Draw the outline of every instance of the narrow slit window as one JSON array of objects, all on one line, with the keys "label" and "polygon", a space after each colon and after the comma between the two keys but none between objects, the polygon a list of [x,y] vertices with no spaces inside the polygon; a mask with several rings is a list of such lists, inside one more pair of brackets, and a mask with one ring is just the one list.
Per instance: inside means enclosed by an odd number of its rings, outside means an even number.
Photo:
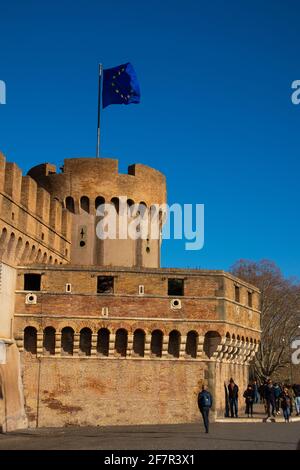
[{"label": "narrow slit window", "polygon": [[240,290],[239,286],[235,286],[235,300],[236,302],[240,302]]},{"label": "narrow slit window", "polygon": [[248,294],[248,306],[251,307],[252,307],[253,296],[252,292],[249,291]]}]

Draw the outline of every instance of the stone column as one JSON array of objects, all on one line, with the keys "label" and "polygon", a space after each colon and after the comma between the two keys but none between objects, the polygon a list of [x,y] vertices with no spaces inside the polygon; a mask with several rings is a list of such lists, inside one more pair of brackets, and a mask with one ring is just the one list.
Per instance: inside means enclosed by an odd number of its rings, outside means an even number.
[{"label": "stone column", "polygon": [[185,335],[184,337],[182,334],[181,338],[179,354],[179,358],[181,359],[185,359],[186,347],[187,336]]},{"label": "stone column", "polygon": [[198,337],[197,352],[196,359],[202,359],[203,353],[204,337],[205,336],[200,336]]},{"label": "stone column", "polygon": [[150,358],[151,354],[151,334],[146,334],[145,338],[144,355],[145,358]]},{"label": "stone column", "polygon": [[61,332],[56,332],[55,337],[55,355],[60,356],[61,354]]},{"label": "stone column", "polygon": [[78,356],[79,354],[80,335],[79,333],[74,333],[73,351],[73,356]]},{"label": "stone column", "polygon": [[43,354],[43,332],[37,332],[37,356],[42,356]]},{"label": "stone column", "polygon": [[21,335],[19,335],[15,337],[16,344],[20,352],[23,352],[24,350],[24,337]]},{"label": "stone column", "polygon": [[115,345],[115,337],[116,335],[111,333],[109,337],[109,348],[108,357],[114,357]]},{"label": "stone column", "polygon": [[133,352],[133,336],[132,334],[128,334],[127,343],[127,348],[126,355],[127,357],[131,357]]},{"label": "stone column", "polygon": [[167,358],[168,356],[168,350],[169,336],[165,336],[164,334],[163,338],[162,347],[162,353],[161,357],[163,358]]},{"label": "stone column", "polygon": [[93,332],[91,339],[91,357],[96,357],[97,353],[97,346],[98,334],[96,333],[94,334]]}]

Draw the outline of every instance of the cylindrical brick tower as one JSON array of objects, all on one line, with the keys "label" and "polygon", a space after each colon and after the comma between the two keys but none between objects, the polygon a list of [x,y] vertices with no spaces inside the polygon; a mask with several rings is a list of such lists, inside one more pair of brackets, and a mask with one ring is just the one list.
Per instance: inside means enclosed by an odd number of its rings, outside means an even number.
[{"label": "cylindrical brick tower", "polygon": [[[61,173],[56,173],[56,167],[47,163],[33,167],[28,173],[38,184],[43,187],[56,199],[73,214],[71,258],[71,264],[86,265],[119,266],[130,267],[138,266],[143,267],[160,267],[160,252],[161,238],[151,238],[151,233],[144,239],[119,238],[102,240],[97,237],[96,228],[100,218],[96,214],[96,210],[99,204],[113,202],[118,210],[119,199],[127,200],[129,205],[141,203],[149,209],[153,205],[166,203],[166,183],[164,175],[158,171],[142,164],[135,164],[128,167],[128,174],[118,174],[118,161],[114,159],[75,158],[65,160]],[[157,221],[159,233],[161,233],[162,225],[162,218],[158,217]]]}]

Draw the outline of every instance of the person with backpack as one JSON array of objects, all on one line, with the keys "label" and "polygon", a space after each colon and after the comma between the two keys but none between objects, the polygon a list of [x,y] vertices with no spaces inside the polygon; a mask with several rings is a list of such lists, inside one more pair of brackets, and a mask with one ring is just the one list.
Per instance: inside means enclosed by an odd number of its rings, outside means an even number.
[{"label": "person with backpack", "polygon": [[248,419],[249,418],[251,414],[251,419],[253,416],[253,404],[255,400],[255,391],[252,386],[250,383],[247,388],[244,392],[243,397],[245,398],[246,408],[246,414],[248,415]]},{"label": "person with backpack", "polygon": [[208,433],[209,431],[209,411],[212,406],[213,400],[212,401],[212,396],[208,390],[207,390],[205,385],[202,385],[202,390],[198,395],[198,407],[200,411],[202,416],[205,429],[205,432]]},{"label": "person with backpack", "polygon": [[292,412],[292,399],[290,395],[287,387],[285,387],[281,395],[281,407],[283,411],[283,415],[285,419],[285,422],[289,422],[289,419]]}]

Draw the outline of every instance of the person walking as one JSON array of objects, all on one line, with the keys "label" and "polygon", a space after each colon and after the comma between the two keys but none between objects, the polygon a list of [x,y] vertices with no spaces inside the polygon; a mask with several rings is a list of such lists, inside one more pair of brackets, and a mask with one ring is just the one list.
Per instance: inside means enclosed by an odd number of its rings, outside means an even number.
[{"label": "person walking", "polygon": [[238,393],[239,389],[237,385],[231,377],[228,387],[228,392],[230,408],[231,416],[233,419],[234,415],[237,419],[238,417]]},{"label": "person walking", "polygon": [[294,384],[292,388],[295,396],[295,400],[296,416],[300,416],[300,384]]},{"label": "person walking", "polygon": [[249,384],[247,388],[244,392],[243,397],[245,398],[246,408],[246,414],[248,415],[248,419],[249,418],[251,414],[251,419],[253,416],[253,404],[255,400],[255,392],[251,384]]},{"label": "person walking", "polygon": [[284,389],[281,395],[281,407],[283,411],[283,415],[285,419],[285,422],[289,422],[289,419],[292,412],[292,399],[290,395],[287,387],[284,387]]},{"label": "person walking", "polygon": [[274,383],[274,387],[275,405],[276,413],[277,415],[280,414],[280,397],[282,393],[282,389],[278,383]]},{"label": "person walking", "polygon": [[205,385],[202,385],[202,390],[198,395],[198,407],[201,413],[206,433],[209,433],[209,411],[212,406],[213,401],[211,393],[207,390]]}]

